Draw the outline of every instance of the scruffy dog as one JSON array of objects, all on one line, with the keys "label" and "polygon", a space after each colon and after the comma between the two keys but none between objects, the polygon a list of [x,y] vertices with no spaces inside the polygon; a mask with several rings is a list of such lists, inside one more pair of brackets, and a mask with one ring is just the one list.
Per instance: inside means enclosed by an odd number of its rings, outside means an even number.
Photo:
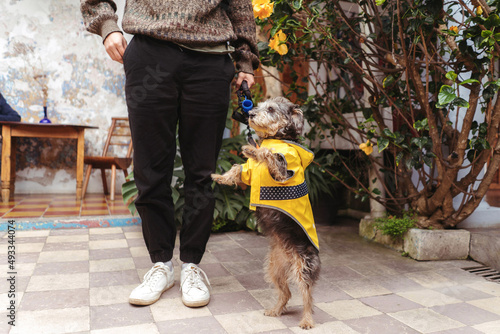
[{"label": "scruffy dog", "polygon": [[247,144],[243,148],[243,153],[249,160],[243,165],[234,165],[231,170],[222,175],[212,174],[212,179],[221,184],[234,185],[244,183],[251,186],[250,208],[256,211],[257,220],[265,235],[270,238],[270,251],[267,257],[267,280],[274,284],[279,294],[278,301],[274,308],[265,311],[266,316],[279,316],[286,311],[286,305],[291,296],[288,281],[295,280],[303,296],[304,310],[302,319],[299,325],[304,329],[311,329],[314,325],[312,314],[313,308],[312,287],[319,277],[320,265],[318,240],[304,176],[304,171],[314,158],[312,152],[295,143],[303,128],[303,115],[299,107],[285,98],[279,97],[261,103],[249,112],[249,124],[256,132],[260,139],[260,149]]}]

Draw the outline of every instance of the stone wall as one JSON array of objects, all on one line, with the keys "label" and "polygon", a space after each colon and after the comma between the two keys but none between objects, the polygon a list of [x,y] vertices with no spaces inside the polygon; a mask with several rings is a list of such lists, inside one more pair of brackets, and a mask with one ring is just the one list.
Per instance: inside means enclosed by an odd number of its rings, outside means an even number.
[{"label": "stone wall", "polygon": [[[122,65],[112,61],[105,52],[101,38],[85,31],[79,7],[79,1],[67,0],[5,0],[0,2],[0,90],[10,105],[20,113],[22,121],[37,123],[43,116],[43,95],[40,80],[35,80],[35,75],[46,75],[47,83],[47,102],[49,117],[53,123],[66,123],[98,126],[99,130],[88,130],[85,137],[86,141],[85,148],[86,153],[100,156],[111,116],[127,116],[124,92],[124,74]],[[17,162],[16,193],[71,193],[75,191],[76,181],[75,163],[76,155],[76,141],[57,139],[24,139],[18,141]],[[89,192],[101,192],[102,188],[99,172],[95,172],[89,186]],[[122,7],[124,0],[116,2]]]}]

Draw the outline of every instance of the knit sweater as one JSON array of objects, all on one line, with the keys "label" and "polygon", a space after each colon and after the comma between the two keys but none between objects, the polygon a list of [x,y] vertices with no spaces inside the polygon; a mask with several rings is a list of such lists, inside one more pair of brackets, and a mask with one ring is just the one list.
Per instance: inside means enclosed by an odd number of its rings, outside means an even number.
[{"label": "knit sweater", "polygon": [[[124,31],[131,34],[140,34],[192,47],[203,46],[214,46],[229,42],[235,49],[232,56],[236,64],[237,71],[252,73],[259,65],[255,25],[251,0],[126,0],[125,9],[122,25]],[[116,5],[113,0],[81,0],[81,10],[86,28],[89,32],[100,35],[104,39],[112,32],[121,31],[117,24]]]}]

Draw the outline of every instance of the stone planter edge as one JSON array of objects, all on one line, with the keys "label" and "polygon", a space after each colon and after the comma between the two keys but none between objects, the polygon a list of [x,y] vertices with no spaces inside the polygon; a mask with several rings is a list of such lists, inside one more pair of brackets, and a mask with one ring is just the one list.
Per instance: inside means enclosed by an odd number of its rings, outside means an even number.
[{"label": "stone planter edge", "polygon": [[395,240],[388,236],[382,234],[375,226],[375,221],[370,218],[364,218],[360,220],[359,230],[359,234],[366,239],[379,243],[387,247],[398,251],[405,252],[412,258],[419,261],[430,260],[462,260],[469,258],[470,248],[470,232],[466,230],[436,230],[410,229],[404,236],[402,240]]}]

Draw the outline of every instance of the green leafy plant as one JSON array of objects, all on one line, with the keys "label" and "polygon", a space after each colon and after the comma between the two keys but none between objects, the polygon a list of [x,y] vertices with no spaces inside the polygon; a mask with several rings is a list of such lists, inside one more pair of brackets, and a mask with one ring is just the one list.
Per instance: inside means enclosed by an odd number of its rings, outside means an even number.
[{"label": "green leafy plant", "polygon": [[375,220],[376,224],[376,228],[381,231],[385,235],[389,235],[391,238],[396,239],[402,238],[407,231],[412,228],[416,227],[415,222],[416,222],[415,215],[408,213],[404,213],[402,217],[390,216],[383,218],[378,218]]}]

